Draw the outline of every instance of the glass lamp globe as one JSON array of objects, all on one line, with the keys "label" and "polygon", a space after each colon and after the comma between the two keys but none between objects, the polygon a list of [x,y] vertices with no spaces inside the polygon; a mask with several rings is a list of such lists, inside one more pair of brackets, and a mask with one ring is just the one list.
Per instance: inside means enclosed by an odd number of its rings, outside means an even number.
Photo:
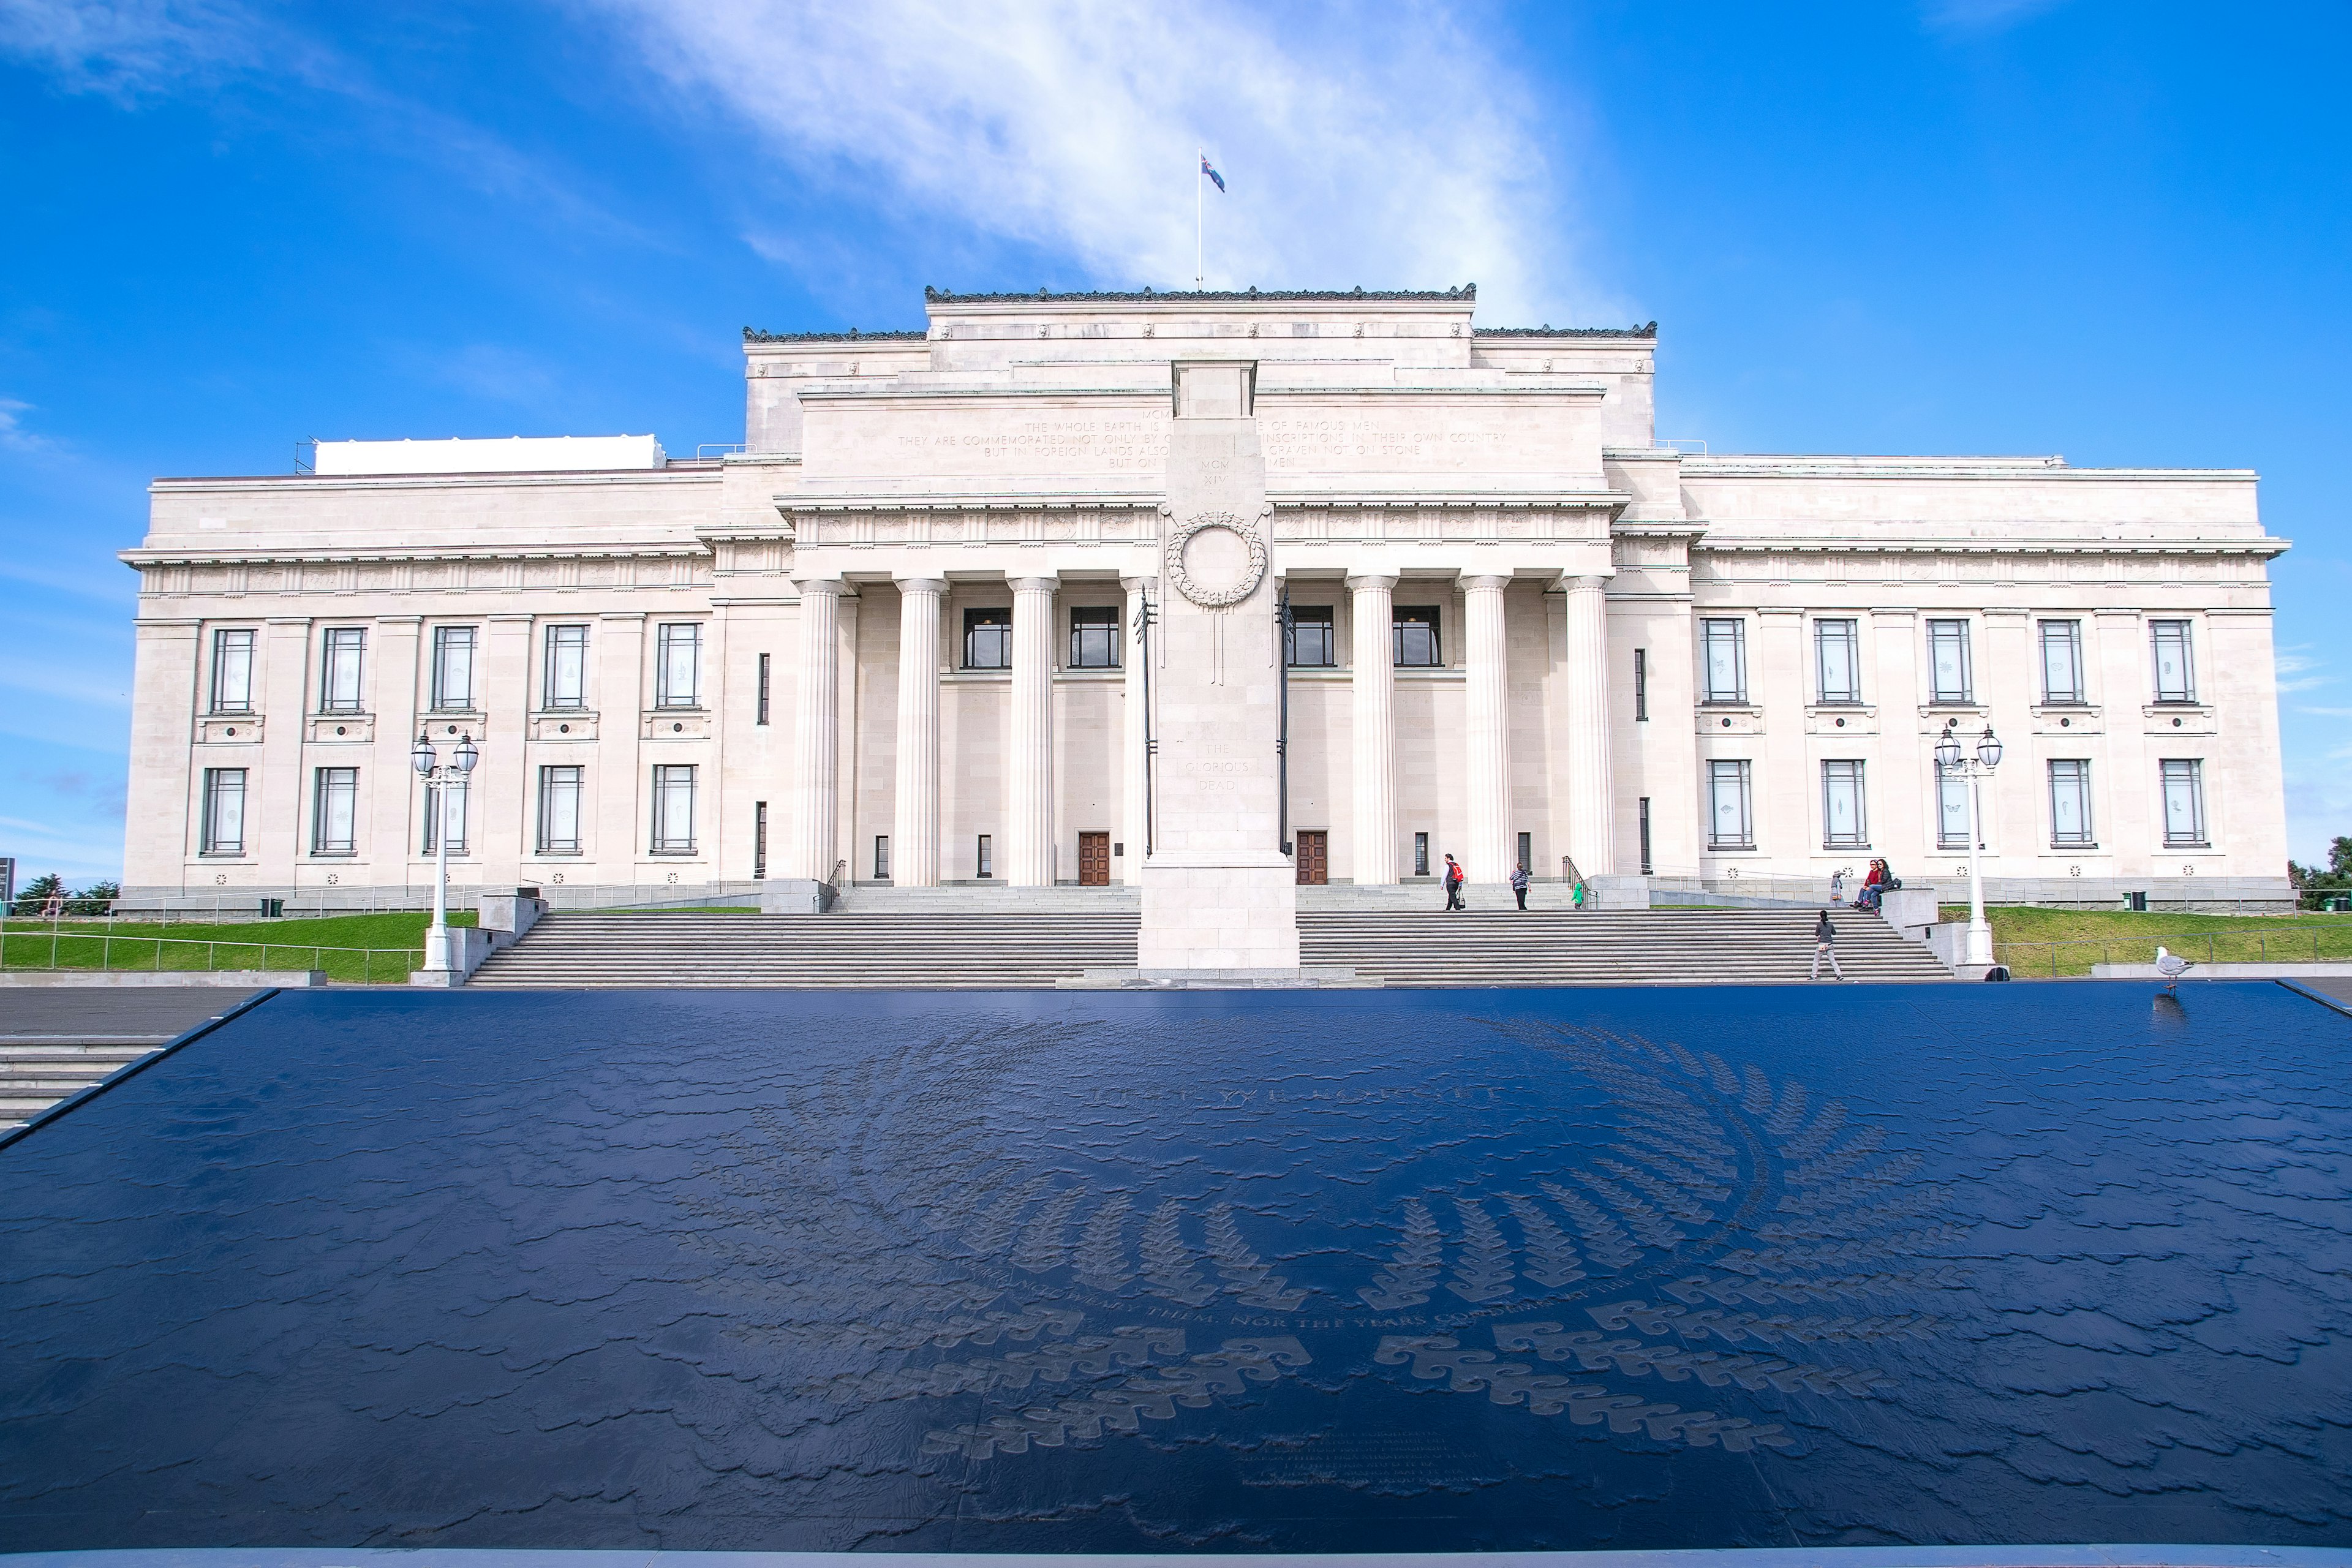
[{"label": "glass lamp globe", "polygon": [[1976,748],[1976,755],[1980,763],[1988,769],[1996,769],[2003,754],[2003,747],[1988,724],[1980,737]]},{"label": "glass lamp globe", "polygon": [[1948,727],[1936,747],[1934,754],[1939,766],[1948,770],[1958,766],[1961,759],[1961,749],[1952,731]]},{"label": "glass lamp globe", "polygon": [[461,773],[469,773],[475,767],[478,760],[478,750],[469,733],[462,735],[454,757],[455,763]]},{"label": "glass lamp globe", "polygon": [[412,750],[412,763],[415,772],[421,774],[429,774],[436,765],[437,759],[434,749],[427,736],[421,731]]}]

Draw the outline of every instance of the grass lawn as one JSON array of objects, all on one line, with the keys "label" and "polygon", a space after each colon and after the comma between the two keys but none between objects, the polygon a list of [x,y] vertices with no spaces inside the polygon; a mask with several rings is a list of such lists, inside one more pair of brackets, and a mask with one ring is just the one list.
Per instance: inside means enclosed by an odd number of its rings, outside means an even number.
[{"label": "grass lawn", "polygon": [[[320,969],[337,981],[399,983],[419,963],[430,914],[421,911],[395,911],[304,919],[167,925],[150,921],[63,921],[54,923],[10,917],[0,938],[0,963],[10,968],[188,970]],[[452,911],[451,925],[471,926],[477,922],[473,911]]]},{"label": "grass lawn", "polygon": [[[1986,911],[1992,926],[1997,957],[2021,976],[2086,975],[2095,963],[2150,963],[2158,944],[2198,963],[2352,961],[2352,917],[2311,913],[2283,916],[2250,916],[2070,910],[1996,906]],[[1965,921],[1966,905],[1944,905],[1943,919]]]}]

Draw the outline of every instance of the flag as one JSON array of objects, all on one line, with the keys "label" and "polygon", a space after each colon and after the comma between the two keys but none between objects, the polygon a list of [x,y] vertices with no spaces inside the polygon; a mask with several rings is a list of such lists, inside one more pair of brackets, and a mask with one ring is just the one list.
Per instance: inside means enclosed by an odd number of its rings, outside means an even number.
[{"label": "flag", "polygon": [[1203,153],[1201,159],[1201,172],[1215,184],[1222,193],[1226,192],[1226,185],[1222,176],[1212,165]]}]

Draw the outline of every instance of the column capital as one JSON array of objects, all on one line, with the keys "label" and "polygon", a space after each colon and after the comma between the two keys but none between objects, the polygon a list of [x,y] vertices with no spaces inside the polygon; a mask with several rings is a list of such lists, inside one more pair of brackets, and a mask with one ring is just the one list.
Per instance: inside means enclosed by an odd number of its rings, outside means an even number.
[{"label": "column capital", "polygon": [[1118,580],[1123,593],[1147,592],[1157,587],[1159,579],[1156,575],[1122,575]]},{"label": "column capital", "polygon": [[1464,574],[1458,579],[1462,588],[1472,591],[1498,591],[1508,585],[1513,574],[1508,569],[1499,572]]},{"label": "column capital", "polygon": [[1551,591],[1568,594],[1581,592],[1593,593],[1604,591],[1613,574],[1582,574],[1570,572],[1562,574],[1556,579]]},{"label": "column capital", "polygon": [[852,591],[845,581],[836,577],[812,577],[803,579],[794,579],[795,587],[803,596],[817,595],[840,597],[852,595]]},{"label": "column capital", "polygon": [[1013,593],[1053,593],[1058,589],[1059,582],[1057,575],[1048,574],[1042,574],[1007,575],[1006,581]]},{"label": "column capital", "polygon": [[894,577],[893,582],[902,595],[916,594],[944,595],[949,585],[942,578],[917,576]]},{"label": "column capital", "polygon": [[1380,570],[1351,573],[1344,578],[1344,584],[1352,593],[1361,593],[1369,591],[1392,590],[1399,579],[1399,574],[1393,570]]}]

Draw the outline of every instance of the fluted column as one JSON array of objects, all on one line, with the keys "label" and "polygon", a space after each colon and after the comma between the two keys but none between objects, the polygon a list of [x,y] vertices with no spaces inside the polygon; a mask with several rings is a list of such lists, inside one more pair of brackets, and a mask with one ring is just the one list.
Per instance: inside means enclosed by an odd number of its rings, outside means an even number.
[{"label": "fluted column", "polygon": [[1471,881],[1497,884],[1507,879],[1516,862],[1510,810],[1504,591],[1510,575],[1503,574],[1463,577],[1465,600],[1466,718],[1464,761],[1469,830],[1465,868]]},{"label": "fluted column", "polygon": [[1134,635],[1138,618],[1155,580],[1139,577],[1122,577],[1121,584],[1125,595],[1121,637],[1125,685],[1120,778],[1122,788],[1120,880],[1129,885],[1140,885],[1149,837],[1147,783],[1146,652]]},{"label": "fluted column", "polygon": [[1394,778],[1394,753],[1392,589],[1397,579],[1393,573],[1350,575],[1345,582],[1351,592],[1354,784],[1350,858],[1351,876],[1358,886],[1392,884],[1399,880]]},{"label": "fluted column", "polygon": [[845,585],[836,578],[799,581],[800,614],[794,722],[793,839],[789,876],[830,881],[837,860],[838,647],[839,602]]},{"label": "fluted column", "polygon": [[1567,769],[1569,852],[1587,877],[1614,874],[1613,787],[1612,779],[1605,576],[1585,575],[1564,579],[1566,609]]},{"label": "fluted column", "polygon": [[1052,576],[1010,578],[1013,597],[1011,742],[1008,763],[1008,879],[1015,886],[1051,886],[1055,879],[1055,828],[1051,710],[1054,597],[1058,580]]},{"label": "fluted column", "polygon": [[940,881],[940,784],[939,754],[940,606],[946,584],[939,579],[905,578],[896,580],[901,595],[894,806],[890,868],[894,883],[901,887],[933,887]]}]

